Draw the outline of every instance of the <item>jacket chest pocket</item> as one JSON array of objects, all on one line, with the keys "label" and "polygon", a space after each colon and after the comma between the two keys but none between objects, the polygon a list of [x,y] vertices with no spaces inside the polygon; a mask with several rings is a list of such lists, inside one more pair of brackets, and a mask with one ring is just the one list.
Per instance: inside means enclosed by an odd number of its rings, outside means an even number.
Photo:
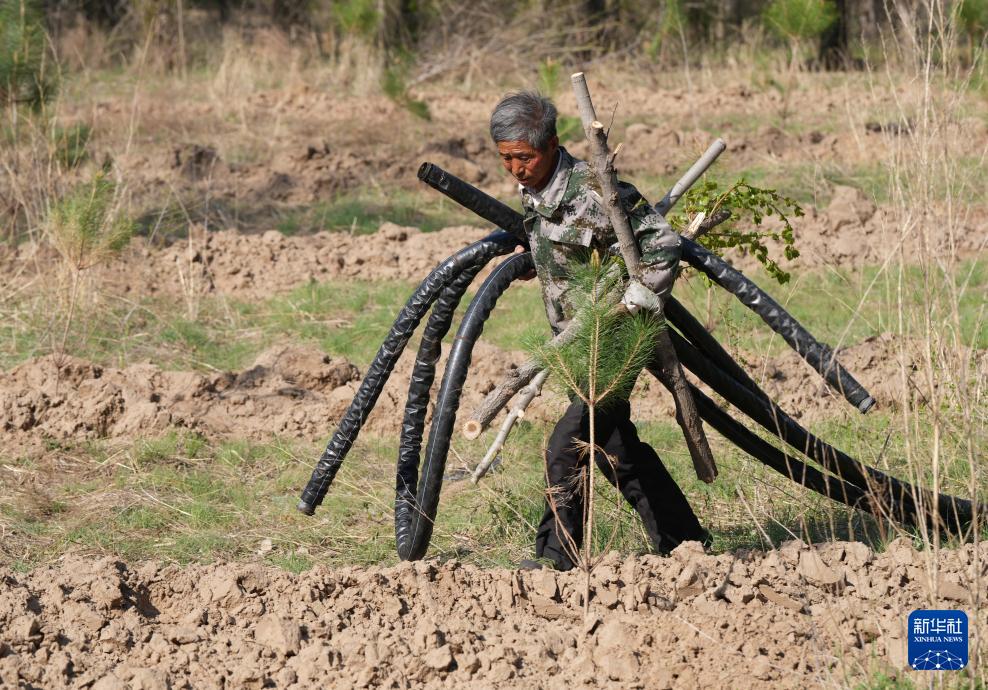
[{"label": "jacket chest pocket", "polygon": [[541,231],[544,236],[552,242],[583,247],[590,247],[593,236],[593,232],[590,227],[580,228],[578,224],[564,224],[555,222],[549,219],[542,218],[541,221]]}]

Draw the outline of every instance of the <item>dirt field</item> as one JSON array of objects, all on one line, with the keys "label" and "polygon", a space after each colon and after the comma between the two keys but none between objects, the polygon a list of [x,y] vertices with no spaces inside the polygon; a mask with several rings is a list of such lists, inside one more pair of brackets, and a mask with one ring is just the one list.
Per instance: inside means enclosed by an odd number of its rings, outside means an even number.
[{"label": "dirt field", "polygon": [[[586,585],[583,574],[489,570],[454,562],[408,562],[390,568],[316,568],[297,576],[250,563],[181,567],[70,556],[26,575],[1,571],[0,610],[6,653],[0,660],[0,681],[10,685],[73,686],[99,689],[187,687],[305,687],[327,683],[334,687],[570,687],[580,685],[647,688],[840,686],[885,658],[896,666],[906,665],[906,621],[900,613],[922,607],[931,595],[931,560],[900,538],[877,557],[865,544],[836,542],[814,549],[794,540],[771,552],[705,555],[697,542],[682,544],[669,558],[608,556],[592,575],[592,610],[585,616],[581,603]],[[982,576],[973,566],[987,554],[983,543],[979,556],[972,545],[939,555],[936,587],[943,604],[977,611],[986,591],[971,588]]]},{"label": "dirt field", "polygon": [[[108,77],[74,85],[60,105],[63,120],[95,123],[86,163],[56,181],[63,190],[109,161],[125,185],[139,234],[115,261],[86,271],[83,294],[66,319],[63,265],[39,225],[23,242],[0,244],[0,357],[0,687],[146,688],[223,687],[815,687],[905,688],[925,685],[930,676],[906,670],[906,617],[915,608],[961,608],[971,616],[971,667],[983,683],[982,639],[988,630],[988,552],[983,542],[938,544],[926,534],[838,510],[771,476],[715,438],[724,472],[713,489],[694,483],[666,391],[641,379],[633,396],[634,416],[663,447],[663,457],[716,537],[713,554],[687,543],[668,558],[641,553],[644,543],[632,526],[592,575],[589,615],[583,613],[583,573],[519,572],[502,566],[529,553],[541,500],[538,443],[566,401],[560,390],[546,389],[505,457],[523,479],[499,472],[491,490],[455,485],[444,498],[433,553],[425,562],[395,564],[391,530],[394,455],[415,347],[400,360],[344,471],[316,518],[301,518],[292,507],[315,457],[349,404],[376,347],[412,286],[443,258],[490,231],[416,182],[418,164],[430,160],[509,202],[515,194],[485,137],[485,117],[499,94],[528,84],[423,84],[433,119],[424,123],[379,94],[341,94],[297,76],[244,90],[225,72],[141,91]],[[988,203],[979,176],[988,142],[988,123],[975,105],[961,108],[935,134],[958,162],[956,197],[929,192],[929,204],[889,172],[918,142],[886,124],[918,109],[922,93],[911,87],[896,93],[804,74],[791,106],[777,90],[744,73],[699,73],[691,81],[603,79],[593,85],[599,103],[618,104],[612,139],[625,142],[618,165],[654,201],[717,135],[729,143],[716,176],[776,187],[803,203],[790,286],[771,285],[752,256],[727,255],[799,315],[878,401],[878,412],[863,419],[833,394],[804,362],[692,276],[676,291],[784,408],[813,428],[835,433],[866,461],[896,474],[967,496],[988,486],[977,441],[985,438]],[[460,412],[471,410],[511,366],[524,361],[523,330],[542,318],[535,285],[518,286],[478,346]],[[453,463],[475,463],[480,448],[455,442]],[[15,195],[31,217],[30,178],[21,173]],[[576,111],[569,93],[558,93],[561,112]],[[954,309],[931,310],[947,294]]]}]

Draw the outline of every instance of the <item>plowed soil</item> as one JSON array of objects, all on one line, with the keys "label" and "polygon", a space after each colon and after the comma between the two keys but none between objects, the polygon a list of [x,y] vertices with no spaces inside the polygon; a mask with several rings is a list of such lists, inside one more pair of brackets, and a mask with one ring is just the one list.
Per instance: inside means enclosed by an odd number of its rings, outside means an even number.
[{"label": "plowed soil", "polygon": [[982,543],[979,560],[972,545],[939,553],[937,579],[931,579],[931,554],[918,553],[902,538],[878,556],[861,543],[835,543],[814,549],[792,541],[775,551],[705,555],[698,543],[683,543],[670,558],[608,556],[593,574],[589,615],[584,615],[582,601],[587,584],[582,574],[481,569],[456,563],[415,562],[387,568],[315,568],[298,576],[249,563],[181,567],[68,557],[26,575],[0,570],[0,683],[13,687],[169,688],[454,687],[566,688],[583,685],[637,688],[760,687],[834,687],[872,670],[877,656],[905,666],[906,612],[928,606],[933,589],[939,602],[971,611],[971,631],[985,632],[988,616],[978,605],[988,594],[984,572],[976,572],[971,562],[985,563],[988,547]]},{"label": "plowed soil", "polygon": [[[164,370],[146,362],[121,369],[101,366],[77,358],[48,356],[28,361],[0,375],[0,427],[9,440],[23,445],[40,444],[45,439],[137,438],[179,427],[213,437],[263,439],[275,435],[318,441],[342,418],[359,386],[362,372],[345,358],[329,356],[311,347],[285,345],[273,347],[260,354],[251,366],[238,372],[210,373]],[[924,399],[925,381],[916,374],[920,355],[892,336],[882,336],[839,351],[841,360],[875,398],[879,408],[894,409],[906,396]],[[793,417],[811,422],[851,409],[796,353],[787,353],[761,362],[761,381],[768,393]],[[524,352],[511,352],[480,342],[476,347],[458,416],[464,420],[512,367],[525,361]],[[406,349],[363,428],[369,433],[398,434],[415,354],[414,348]],[[649,421],[672,417],[675,409],[666,390],[644,373],[632,396],[634,419]],[[558,417],[568,401],[550,385],[529,408],[528,419],[546,422]],[[988,358],[983,353],[976,359],[977,376],[988,377]],[[437,365],[437,382],[445,366],[448,347]]]}]

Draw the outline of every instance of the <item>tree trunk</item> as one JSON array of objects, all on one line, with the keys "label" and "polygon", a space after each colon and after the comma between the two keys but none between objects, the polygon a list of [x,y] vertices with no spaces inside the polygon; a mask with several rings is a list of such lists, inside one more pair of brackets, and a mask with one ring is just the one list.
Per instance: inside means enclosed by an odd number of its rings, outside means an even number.
[{"label": "tree trunk", "polygon": [[837,17],[833,24],[821,34],[818,59],[822,68],[828,70],[838,70],[845,69],[849,64],[849,38],[850,10],[848,0],[834,0],[837,11]]}]

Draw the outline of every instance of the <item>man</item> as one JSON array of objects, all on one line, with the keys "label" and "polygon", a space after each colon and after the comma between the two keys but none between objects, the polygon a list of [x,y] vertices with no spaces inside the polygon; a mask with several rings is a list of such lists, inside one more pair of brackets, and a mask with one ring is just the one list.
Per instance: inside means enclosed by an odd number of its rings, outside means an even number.
[{"label": "man", "polygon": [[[569,271],[575,263],[587,260],[593,249],[604,255],[617,240],[601,199],[599,183],[585,162],[575,159],[560,145],[556,133],[556,109],[550,100],[530,91],[506,95],[496,106],[490,119],[490,132],[506,170],[518,181],[526,217],[525,226],[550,325],[556,334],[566,327],[574,312],[567,295]],[[667,553],[684,540],[709,541],[710,535],[700,525],[687,500],[664,467],[654,450],[638,438],[627,401],[619,401],[595,416],[597,442],[614,461],[613,465],[597,453],[595,463],[639,514],[657,552]],[[589,439],[589,415],[586,406],[577,398],[568,408],[551,435],[546,456],[548,489],[553,496],[552,506],[548,502],[536,536],[536,556],[550,560],[559,571],[574,567],[572,546],[582,544],[584,501],[580,470],[587,465],[577,449],[577,442]],[[671,291],[679,256],[679,237],[632,185],[620,182],[620,195],[642,252],[643,282],[658,298],[626,295],[625,303],[662,309],[661,302]],[[540,567],[536,561],[522,561],[522,567]]]}]

